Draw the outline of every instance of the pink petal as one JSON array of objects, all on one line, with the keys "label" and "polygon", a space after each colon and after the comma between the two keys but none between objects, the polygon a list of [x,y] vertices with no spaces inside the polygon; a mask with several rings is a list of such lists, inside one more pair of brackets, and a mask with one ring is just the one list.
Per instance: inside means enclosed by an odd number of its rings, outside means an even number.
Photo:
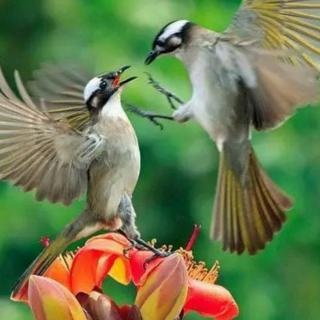
[{"label": "pink petal", "polygon": [[32,275],[29,280],[29,290],[28,288],[29,303],[36,320],[49,320],[53,319],[66,320],[86,320],[86,316],[77,300],[66,287],[51,279]]},{"label": "pink petal", "polygon": [[157,258],[149,260],[154,256],[154,253],[153,253],[149,251],[130,251],[129,254],[129,259],[132,277],[132,279],[135,285],[139,287],[139,286],[144,285],[143,284],[147,277],[150,272],[162,262],[164,258]]},{"label": "pink petal", "polygon": [[122,320],[122,317],[120,313],[120,309],[117,306],[110,298],[103,294],[99,292],[94,291],[89,294],[85,308],[89,315],[95,320]]},{"label": "pink petal", "polygon": [[142,286],[139,289],[137,294],[135,303],[139,308],[143,319],[153,320],[176,319],[182,311],[187,294],[188,280],[186,267],[182,255],[174,254],[164,259],[147,274]]}]

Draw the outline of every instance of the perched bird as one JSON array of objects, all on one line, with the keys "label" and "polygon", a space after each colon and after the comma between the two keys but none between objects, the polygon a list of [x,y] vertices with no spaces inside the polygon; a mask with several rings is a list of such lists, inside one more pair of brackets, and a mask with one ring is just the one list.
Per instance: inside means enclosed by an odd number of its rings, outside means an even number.
[{"label": "perched bird", "polygon": [[172,114],[175,120],[181,122],[194,119],[201,125],[215,142],[220,153],[220,167],[215,199],[212,238],[223,242],[223,249],[240,254],[245,251],[254,254],[265,247],[286,220],[285,212],[292,207],[292,200],[274,184],[258,162],[250,142],[251,128],[260,131],[278,127],[299,107],[319,101],[318,83],[320,47],[320,1],[307,0],[303,1],[287,0],[244,0],[232,23],[224,33],[217,33],[185,20],[174,21],[163,27],[154,39],[152,50],[146,60],[146,65],[163,55],[172,55],[183,62],[189,74],[193,89],[192,98]]},{"label": "perched bird", "polygon": [[47,67],[39,71],[32,86],[32,99],[27,92],[18,73],[15,71],[15,78],[20,98],[13,94],[0,71],[0,178],[22,187],[26,191],[35,190],[37,200],[47,199],[52,202],[61,202],[67,205],[87,191],[86,206],[82,213],[60,233],[57,237],[36,259],[20,278],[13,291],[12,298],[17,300],[23,294],[30,274],[43,274],[56,257],[71,243],[101,229],[110,230],[122,230],[129,239],[138,240],[140,236],[135,224],[135,213],[131,199],[140,172],[140,152],[135,132],[122,107],[120,99],[121,93],[125,85],[137,77],[131,77],[121,82],[120,78],[122,73],[130,67],[126,66],[117,71],[98,76],[91,79],[76,71],[53,67]]}]

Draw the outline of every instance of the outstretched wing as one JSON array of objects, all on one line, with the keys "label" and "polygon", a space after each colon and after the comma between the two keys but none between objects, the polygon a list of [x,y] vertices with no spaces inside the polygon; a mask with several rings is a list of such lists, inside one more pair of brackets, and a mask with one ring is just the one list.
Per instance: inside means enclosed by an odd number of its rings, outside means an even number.
[{"label": "outstretched wing", "polygon": [[93,158],[93,151],[100,142],[96,137],[85,136],[71,129],[67,121],[53,119],[49,113],[35,104],[26,91],[18,73],[15,71],[15,79],[21,99],[16,96],[9,87],[0,69],[0,179],[10,181],[17,185],[22,186],[25,191],[36,189],[37,200],[47,199],[52,202],[61,202],[68,204],[74,199],[78,197],[86,190],[87,182],[87,169]]},{"label": "outstretched wing", "polygon": [[44,64],[42,68],[34,72],[34,81],[29,83],[29,88],[32,95],[38,102],[37,105],[45,105],[46,109],[52,118],[58,120],[63,119],[69,123],[72,128],[79,131],[83,131],[86,127],[90,118],[88,110],[84,103],[83,94],[86,83],[93,77],[88,72],[78,67],[72,67],[47,65]]},{"label": "outstretched wing", "polygon": [[231,25],[226,31],[224,35],[255,42],[258,46],[269,49],[284,49],[291,53],[287,60],[288,62],[302,64],[306,64],[320,71],[320,2],[317,0],[244,0]]},{"label": "outstretched wing", "polygon": [[[218,63],[215,63],[215,73],[219,75],[219,82],[229,90],[237,88],[238,92],[241,97],[241,104],[246,104],[246,111],[253,126],[258,130],[262,130],[271,129],[277,127],[293,114],[297,108],[316,103],[320,101],[319,83],[318,81],[319,73],[313,68],[309,66],[295,65],[282,62],[283,56],[279,56],[270,50],[261,50],[246,44],[235,44],[230,41],[219,40],[211,50],[216,60],[218,57]],[[236,108],[241,108],[237,104]]]}]

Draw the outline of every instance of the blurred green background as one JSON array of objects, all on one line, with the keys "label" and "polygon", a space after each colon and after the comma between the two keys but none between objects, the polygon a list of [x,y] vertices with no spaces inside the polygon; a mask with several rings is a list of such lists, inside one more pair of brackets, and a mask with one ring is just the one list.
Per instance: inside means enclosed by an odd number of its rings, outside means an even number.
[{"label": "blurred green background", "polygon": [[[138,215],[138,224],[145,239],[157,238],[159,243],[172,244],[176,247],[183,246],[187,240],[195,223],[203,225],[203,231],[195,249],[195,256],[211,265],[217,258],[222,266],[219,282],[231,291],[239,304],[241,312],[240,319],[252,320],[319,319],[320,309],[319,299],[320,295],[320,143],[320,109],[305,108],[281,128],[271,132],[254,135],[254,146],[261,161],[274,180],[295,198],[295,207],[288,215],[288,221],[281,232],[267,248],[256,256],[237,256],[222,252],[219,244],[211,242],[208,237],[217,170],[217,153],[213,144],[202,130],[194,123],[182,125],[165,122],[165,130],[161,131],[150,123],[130,115],[140,141],[142,157],[142,169],[139,183],[134,196],[134,202]],[[146,85],[146,78],[143,72],[148,70],[161,82],[185,99],[190,96],[190,88],[186,74],[181,64],[173,58],[161,59],[149,68],[142,64],[155,33],[166,23],[174,19],[186,18],[213,29],[221,31],[226,27],[239,4],[240,0],[93,0],[89,1],[81,0],[0,0],[0,63],[12,84],[12,73],[15,68],[20,70],[24,79],[31,79],[33,69],[38,69],[40,62],[71,62],[85,64],[98,73],[115,69],[126,64],[132,64],[135,68],[130,72],[142,76],[126,90],[124,97],[126,101],[165,113],[171,112],[165,100]],[[35,202],[33,193],[26,194],[4,182],[0,183],[0,319],[31,319],[30,311],[24,305],[11,303],[8,298],[12,284],[38,253],[40,249],[39,238],[45,235],[53,236],[82,209],[84,201],[79,201],[70,207]],[[115,285],[108,279],[105,289],[120,303],[133,302],[134,289]],[[188,315],[187,319],[200,319],[195,315]]]}]

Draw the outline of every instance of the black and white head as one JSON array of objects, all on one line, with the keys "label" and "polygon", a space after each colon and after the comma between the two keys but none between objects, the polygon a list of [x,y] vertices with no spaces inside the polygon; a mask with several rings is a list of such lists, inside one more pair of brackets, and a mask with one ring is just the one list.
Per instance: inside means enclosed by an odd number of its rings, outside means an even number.
[{"label": "black and white head", "polygon": [[84,92],[84,99],[87,106],[89,110],[98,110],[102,108],[115,94],[120,94],[124,85],[137,78],[135,77],[131,77],[125,80],[120,81],[121,76],[124,71],[130,68],[130,66],[125,66],[116,71],[105,74],[95,77],[89,81],[85,87]]},{"label": "black and white head", "polygon": [[182,48],[184,44],[186,44],[189,38],[189,33],[193,23],[186,20],[178,20],[170,23],[163,27],[160,31],[156,36],[153,42],[152,50],[147,57],[145,61],[146,64],[150,64],[159,56],[163,54],[176,54],[178,50]]}]

